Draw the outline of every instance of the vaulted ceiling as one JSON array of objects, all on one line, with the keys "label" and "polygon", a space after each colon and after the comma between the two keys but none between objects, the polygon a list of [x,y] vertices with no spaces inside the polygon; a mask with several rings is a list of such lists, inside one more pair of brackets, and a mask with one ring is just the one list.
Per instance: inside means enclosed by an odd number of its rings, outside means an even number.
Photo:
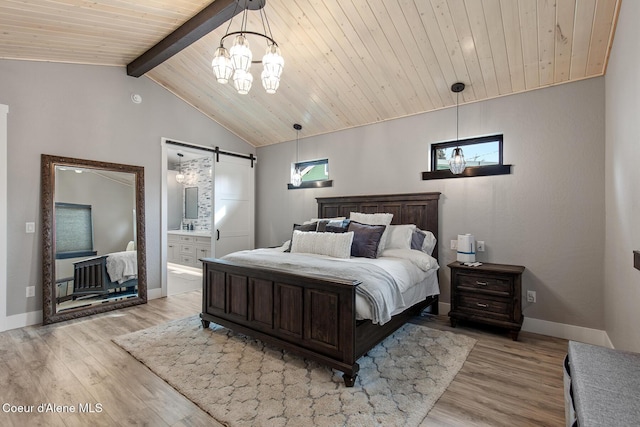
[{"label": "vaulted ceiling", "polygon": [[[149,77],[255,147],[296,139],[292,123],[302,123],[301,137],[316,135],[453,106],[457,100],[449,87],[459,81],[467,84],[459,103],[473,102],[605,74],[621,0],[269,0],[263,10],[286,63],[277,94],[266,94],[260,83],[261,64],[253,65],[254,84],[248,95],[238,95],[232,84],[220,85],[213,76],[210,65],[215,50],[228,27],[226,23],[145,74]],[[0,58],[122,66],[130,63],[210,4],[211,0],[0,0]],[[263,32],[259,12],[248,12],[247,30]],[[265,48],[262,38],[249,39],[254,56],[260,59]],[[239,30],[241,14],[232,21],[231,31]]]}]

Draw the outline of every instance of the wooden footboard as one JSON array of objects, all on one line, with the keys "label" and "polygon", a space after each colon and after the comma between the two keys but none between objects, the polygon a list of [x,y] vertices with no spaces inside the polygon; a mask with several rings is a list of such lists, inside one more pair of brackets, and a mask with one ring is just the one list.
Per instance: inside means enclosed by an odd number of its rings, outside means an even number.
[{"label": "wooden footboard", "polygon": [[244,266],[217,259],[203,259],[203,306],[201,316],[204,327],[208,327],[210,321],[246,334],[342,371],[347,385],[352,385],[359,368],[356,359],[355,291],[360,282],[313,276],[301,276],[277,270]]}]

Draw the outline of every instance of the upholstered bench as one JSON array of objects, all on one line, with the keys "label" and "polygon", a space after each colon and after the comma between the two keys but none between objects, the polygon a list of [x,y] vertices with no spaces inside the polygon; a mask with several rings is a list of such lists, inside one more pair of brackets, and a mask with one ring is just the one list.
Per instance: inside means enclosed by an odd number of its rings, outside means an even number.
[{"label": "upholstered bench", "polygon": [[567,427],[576,425],[581,427],[598,426],[640,426],[640,354],[612,349],[593,345],[570,341],[568,347],[568,354],[565,363],[565,410]]}]

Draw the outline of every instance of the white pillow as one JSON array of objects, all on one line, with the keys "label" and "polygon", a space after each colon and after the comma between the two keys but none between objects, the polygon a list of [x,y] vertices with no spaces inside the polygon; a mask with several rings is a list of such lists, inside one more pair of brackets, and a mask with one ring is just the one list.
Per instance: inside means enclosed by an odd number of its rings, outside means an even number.
[{"label": "white pillow", "polygon": [[291,249],[291,253],[309,253],[329,256],[339,258],[350,258],[352,241],[353,241],[354,232],[336,233],[302,232],[294,229],[292,240]]},{"label": "white pillow", "polygon": [[419,268],[424,271],[428,271],[435,268],[436,270],[439,266],[436,259],[429,255],[423,252],[415,250],[409,249],[386,249],[382,255],[382,256],[387,257],[392,257],[406,259],[410,261]]},{"label": "white pillow", "polygon": [[437,240],[432,232],[418,229],[415,230],[420,233],[421,233],[425,236],[422,244],[421,251],[427,253],[425,254],[433,255],[433,251],[435,247]]},{"label": "white pillow", "polygon": [[413,233],[416,229],[416,226],[412,224],[404,224],[402,225],[389,225],[388,230],[388,235],[386,243],[386,249],[411,249],[411,242]]},{"label": "white pillow", "polygon": [[350,212],[350,219],[364,224],[373,225],[385,225],[386,227],[379,244],[377,254],[379,257],[386,246],[386,242],[388,234],[388,229],[391,222],[393,218],[393,214],[389,213],[377,213],[369,214],[354,212]]}]

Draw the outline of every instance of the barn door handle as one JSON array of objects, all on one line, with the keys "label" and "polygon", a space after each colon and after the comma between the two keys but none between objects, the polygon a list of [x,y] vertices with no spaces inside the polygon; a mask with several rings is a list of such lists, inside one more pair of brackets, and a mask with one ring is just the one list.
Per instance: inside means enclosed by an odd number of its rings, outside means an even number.
[{"label": "barn door handle", "polygon": [[216,230],[217,235],[216,240],[220,240],[220,231],[221,230],[217,229]]}]

